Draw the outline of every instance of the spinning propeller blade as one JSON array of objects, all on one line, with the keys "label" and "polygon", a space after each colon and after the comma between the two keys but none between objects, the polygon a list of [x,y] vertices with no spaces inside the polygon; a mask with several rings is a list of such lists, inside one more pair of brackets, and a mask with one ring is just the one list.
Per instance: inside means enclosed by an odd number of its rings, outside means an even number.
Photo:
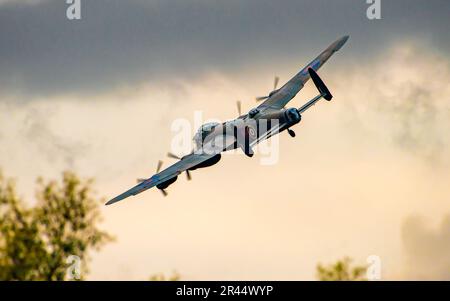
[{"label": "spinning propeller blade", "polygon": [[277,89],[278,84],[280,79],[278,76],[275,76],[274,79],[274,84],[272,92],[269,95],[265,96],[260,96],[255,98],[257,102],[260,101],[264,100],[270,97],[272,93],[276,91]]},{"label": "spinning propeller blade", "polygon": [[158,163],[156,171],[158,174],[162,166],[163,162],[164,161],[159,160]]},{"label": "spinning propeller blade", "polygon": [[[170,152],[169,153],[168,151],[167,156],[174,159],[180,160],[182,159],[178,156]],[[191,175],[189,171],[190,170],[186,170],[187,179],[190,180],[192,179]]]},{"label": "spinning propeller blade", "polygon": [[279,82],[279,77],[277,76],[275,76],[274,81],[274,86],[273,90],[276,90]]},{"label": "spinning propeller blade", "polygon": [[169,158],[177,159],[179,160],[182,159],[178,156],[170,152],[168,152],[167,155]]},{"label": "spinning propeller blade", "polygon": [[261,97],[256,97],[256,101],[260,101],[264,100],[268,98],[268,96],[259,96]]},{"label": "spinning propeller blade", "polygon": [[236,103],[239,116],[241,116],[241,102],[239,99]]}]

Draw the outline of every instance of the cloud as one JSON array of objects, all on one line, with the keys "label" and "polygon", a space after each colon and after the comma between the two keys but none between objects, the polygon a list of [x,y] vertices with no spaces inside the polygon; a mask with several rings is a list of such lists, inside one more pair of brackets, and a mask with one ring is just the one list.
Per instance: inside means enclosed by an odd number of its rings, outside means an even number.
[{"label": "cloud", "polygon": [[[235,99],[243,100],[243,110],[255,107],[254,96],[267,91],[276,72],[284,81],[342,33],[351,33],[351,40],[320,72],[335,97],[334,102],[317,104],[296,128],[297,140],[281,135],[280,163],[275,166],[262,168],[253,160],[225,156],[220,165],[193,173],[194,180],[188,183],[181,178],[170,190],[169,202],[160,200],[158,192],[148,191],[119,206],[105,208],[106,227],[119,236],[117,242],[94,259],[93,278],[115,277],[116,263],[130,267],[131,274],[145,280],[150,272],[176,269],[197,279],[311,279],[316,263],[345,255],[364,258],[371,254],[380,254],[387,271],[403,258],[395,256],[397,244],[403,243],[408,251],[426,237],[437,247],[408,255],[422,263],[408,275],[420,277],[446,277],[444,271],[430,269],[424,253],[445,257],[438,251],[444,230],[429,230],[426,224],[406,223],[403,241],[398,222],[418,209],[428,217],[435,218],[450,210],[445,202],[423,201],[433,194],[446,198],[448,194],[449,131],[449,64],[445,42],[430,38],[427,34],[439,36],[449,18],[439,18],[448,2],[383,1],[383,20],[376,24],[364,18],[365,3],[318,1],[303,2],[293,1],[223,1],[215,6],[205,1],[186,2],[112,1],[83,1],[84,11],[81,23],[71,23],[65,19],[65,5],[45,3],[26,8],[10,4],[0,8],[0,86],[0,163],[6,174],[19,178],[20,191],[32,196],[34,179],[39,175],[55,179],[64,168],[73,168],[83,176],[96,177],[100,195],[111,197],[135,184],[134,178],[152,175],[156,163],[167,152],[171,139],[170,124],[176,118],[192,118],[193,110],[202,109],[205,118],[229,118],[235,116]],[[310,83],[291,104],[297,107],[316,92]],[[425,20],[417,17],[419,9],[436,17]]]},{"label": "cloud", "polygon": [[40,4],[49,0],[0,0],[0,5],[8,4],[21,5],[35,5]]},{"label": "cloud", "polygon": [[450,280],[450,214],[446,214],[436,229],[432,229],[426,221],[421,216],[411,216],[405,219],[402,225],[402,240],[406,257],[406,270],[408,279],[420,280]]},{"label": "cloud", "polygon": [[[422,36],[444,50],[450,49],[449,41],[437,37],[446,35],[445,29],[449,25],[445,7],[450,5],[448,1],[391,1],[383,3],[382,21],[369,21],[365,15],[367,4],[363,1],[309,1],[285,0],[275,2],[271,0],[225,1],[186,0],[156,1],[133,0],[125,2],[118,0],[102,0],[82,1],[82,20],[70,21],[66,19],[67,4],[63,1],[49,0],[32,5],[20,5],[19,1],[0,6],[0,91],[4,93],[50,96],[65,93],[85,94],[102,93],[112,88],[147,82],[163,82],[169,79],[181,79],[200,78],[212,70],[232,75],[244,68],[264,68],[273,72],[279,64],[298,60],[299,56],[311,57],[337,38],[350,33],[352,46],[347,48],[346,61],[366,60],[398,38],[407,35]],[[425,12],[434,15],[429,18],[417,17]]]},{"label": "cloud", "polygon": [[421,157],[436,167],[450,165],[450,139],[447,134],[450,130],[450,88],[447,84],[450,80],[450,62],[448,57],[435,51],[429,45],[425,45],[423,40],[406,40],[398,41],[398,42],[369,62],[350,66],[345,80],[341,80],[338,84],[343,90],[342,96],[347,100],[344,105],[348,111],[354,113],[352,126],[364,127],[367,131],[387,137],[397,146],[404,151]]},{"label": "cloud", "polygon": [[[243,99],[243,110],[248,110],[255,104],[244,101],[267,89],[266,82],[257,71],[246,70],[236,76],[219,73],[208,73],[203,77],[181,81],[172,80],[159,83],[135,84],[88,96],[66,94],[47,97],[33,96],[31,103],[26,96],[3,97],[0,118],[0,140],[6,157],[16,157],[20,162],[32,155],[42,162],[51,162],[55,170],[70,168],[89,170],[89,174],[100,175],[107,169],[110,176],[121,173],[125,167],[145,160],[150,166],[160,158],[154,158],[151,163],[148,156],[152,146],[148,142],[148,134],[159,136],[166,151],[170,143],[170,130],[158,134],[150,129],[171,125],[170,121],[180,116],[191,116],[194,110],[210,111],[205,118],[231,118],[235,112],[235,99]],[[321,72],[338,102],[340,124],[355,139],[362,141],[379,141],[377,148],[382,149],[394,146],[407,154],[412,154],[440,171],[450,164],[450,139],[447,134],[450,130],[449,103],[445,100],[450,99],[450,64],[447,58],[418,42],[398,41],[398,43],[367,62],[350,64],[343,69],[341,61],[347,57],[346,48],[334,56]],[[279,64],[282,80],[297,71],[299,67]],[[310,92],[316,93],[310,83],[292,105],[298,106],[300,97],[304,101]],[[29,150],[20,154],[16,149]]]},{"label": "cloud", "polygon": [[38,148],[34,151],[41,155],[50,163],[58,166],[62,163],[65,169],[76,169],[75,162],[78,159],[84,157],[89,149],[89,144],[86,142],[74,141],[74,137],[70,136],[60,136],[56,134],[51,127],[50,122],[54,114],[48,108],[44,110],[38,107],[33,107],[26,111],[22,124],[18,134],[32,145]]}]

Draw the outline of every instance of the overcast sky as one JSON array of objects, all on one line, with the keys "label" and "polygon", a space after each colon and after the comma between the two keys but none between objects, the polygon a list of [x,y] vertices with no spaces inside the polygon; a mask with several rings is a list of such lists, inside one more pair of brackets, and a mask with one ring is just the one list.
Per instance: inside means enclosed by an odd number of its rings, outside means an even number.
[{"label": "overcast sky", "polygon": [[183,77],[198,77],[211,70],[230,73],[237,72],[244,66],[275,64],[291,60],[297,64],[299,55],[312,55],[329,42],[345,34],[351,34],[352,42],[345,60],[368,59],[397,39],[408,37],[423,38],[441,51],[449,52],[450,44],[448,37],[450,3],[446,0],[422,1],[383,1],[382,6],[382,21],[369,21],[366,16],[367,4],[361,0],[345,0],[341,1],[315,0],[302,1],[294,0],[232,0],[226,1],[186,0],[133,0],[129,1],[111,0],[82,1],[82,21],[67,21],[65,1],[44,0],[40,1],[8,1],[0,7],[0,36],[2,43],[0,50],[0,80],[2,93],[10,91],[35,94],[76,93],[107,90],[117,86],[145,81],[155,81]]},{"label": "overcast sky", "polygon": [[[110,198],[135,185],[135,179],[152,175],[159,159],[164,159],[166,167],[172,161],[163,157],[172,143],[171,123],[179,117],[193,121],[194,111],[200,110],[205,118],[231,119],[237,115],[235,101],[241,99],[245,111],[255,106],[254,97],[270,91],[274,75],[279,75],[282,84],[338,37],[349,34],[351,40],[319,71],[335,97],[332,102],[320,103],[305,114],[301,124],[295,127],[297,139],[281,134],[279,164],[261,167],[258,154],[250,160],[244,156],[227,156],[215,167],[193,172],[193,181],[188,183],[182,176],[169,190],[169,196],[163,199],[158,191],[149,191],[114,206],[102,208],[106,229],[116,235],[118,240],[93,257],[91,279],[145,279],[152,273],[178,271],[186,279],[273,279],[284,280],[313,279],[315,264],[349,256],[364,264],[368,255],[380,255],[383,266],[383,277],[390,279],[450,279],[450,246],[448,242],[450,207],[450,86],[450,1],[382,0],[381,20],[367,20],[364,0],[284,0],[210,1],[202,0],[156,1],[82,0],[82,20],[67,21],[65,1],[48,0],[30,1],[0,0],[0,166],[5,174],[16,178],[20,195],[33,199],[34,180],[39,176],[58,178],[63,170],[71,169],[86,177],[95,177],[99,196]],[[298,107],[315,94],[314,88],[309,85],[289,104]]]}]

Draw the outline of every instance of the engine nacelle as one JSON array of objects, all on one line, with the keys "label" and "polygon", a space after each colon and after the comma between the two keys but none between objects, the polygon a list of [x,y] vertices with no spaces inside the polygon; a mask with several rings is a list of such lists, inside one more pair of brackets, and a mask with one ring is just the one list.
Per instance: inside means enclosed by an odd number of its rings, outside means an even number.
[{"label": "engine nacelle", "polygon": [[177,180],[178,176],[176,176],[164,182],[157,185],[156,187],[159,189],[165,189],[172,184]]},{"label": "engine nacelle", "polygon": [[297,109],[295,108],[290,108],[285,111],[285,115],[287,122],[289,125],[289,127],[300,122],[301,120],[301,115]]},{"label": "engine nacelle", "polygon": [[189,170],[195,170],[195,169],[208,167],[216,164],[220,161],[221,157],[221,154],[218,154],[213,157],[193,167],[189,168]]}]

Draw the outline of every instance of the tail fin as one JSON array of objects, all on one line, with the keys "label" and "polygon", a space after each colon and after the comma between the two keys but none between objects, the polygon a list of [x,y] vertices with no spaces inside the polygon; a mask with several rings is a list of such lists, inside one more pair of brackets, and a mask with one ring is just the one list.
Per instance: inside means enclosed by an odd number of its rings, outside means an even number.
[{"label": "tail fin", "polygon": [[333,96],[332,95],[324,83],[316,72],[312,68],[308,68],[308,71],[313,81],[319,92],[323,97],[325,99],[328,101],[330,101],[331,100]]}]

